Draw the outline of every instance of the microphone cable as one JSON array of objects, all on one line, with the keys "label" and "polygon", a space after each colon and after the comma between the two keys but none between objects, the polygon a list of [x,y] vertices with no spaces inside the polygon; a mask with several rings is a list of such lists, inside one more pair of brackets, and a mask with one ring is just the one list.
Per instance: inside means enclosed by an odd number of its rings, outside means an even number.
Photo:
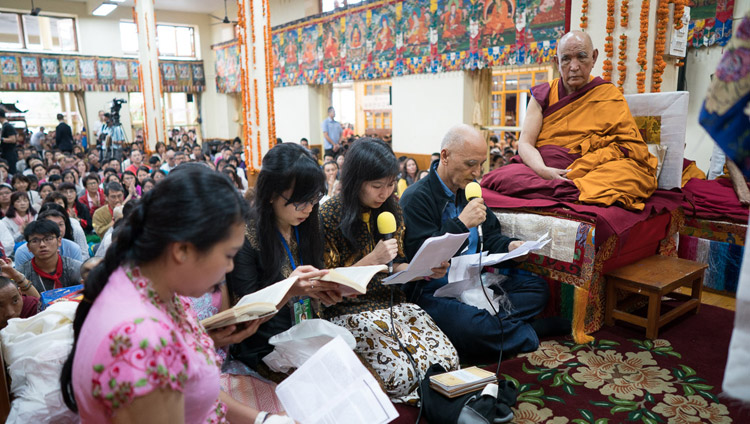
[{"label": "microphone cable", "polygon": [[417,392],[419,399],[419,412],[415,424],[419,424],[420,423],[423,410],[423,404],[421,392],[422,383],[421,374],[416,362],[411,354],[404,346],[398,337],[394,323],[393,315],[394,297],[394,293],[395,289],[394,285],[391,285],[390,290],[390,297],[389,308],[391,328],[391,332],[393,337],[397,342],[400,348],[407,356],[411,365],[415,372],[418,381]]}]

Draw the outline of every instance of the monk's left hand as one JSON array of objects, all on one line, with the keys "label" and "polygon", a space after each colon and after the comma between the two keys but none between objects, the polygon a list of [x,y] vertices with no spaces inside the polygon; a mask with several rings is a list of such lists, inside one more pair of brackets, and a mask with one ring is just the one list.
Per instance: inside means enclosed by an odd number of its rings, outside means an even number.
[{"label": "monk's left hand", "polygon": [[[516,241],[512,241],[508,246],[508,250],[509,252],[514,250],[519,247],[525,242],[523,241],[518,240]],[[525,261],[528,257],[528,254],[523,256],[512,259],[517,262],[521,262]]]}]

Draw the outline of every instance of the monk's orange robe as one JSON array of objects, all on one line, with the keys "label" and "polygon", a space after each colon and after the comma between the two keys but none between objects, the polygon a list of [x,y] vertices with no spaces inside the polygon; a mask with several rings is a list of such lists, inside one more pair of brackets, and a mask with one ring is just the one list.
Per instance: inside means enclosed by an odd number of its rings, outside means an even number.
[{"label": "monk's orange robe", "polygon": [[694,161],[690,161],[684,160],[683,166],[681,186],[684,187],[689,180],[693,178],[697,178],[702,180],[706,180],[706,174],[698,167]]},{"label": "monk's orange robe", "polygon": [[[628,209],[641,211],[645,206],[644,201],[659,187],[656,176],[657,158],[650,154],[642,138],[624,97],[614,85],[594,78],[578,92],[566,96],[559,77],[550,83],[546,101],[542,103],[544,120],[535,146],[554,145],[569,149],[569,153],[582,155],[570,165],[568,176],[580,190],[579,202],[608,206],[618,202]],[[533,92],[538,102],[537,93]]]}]

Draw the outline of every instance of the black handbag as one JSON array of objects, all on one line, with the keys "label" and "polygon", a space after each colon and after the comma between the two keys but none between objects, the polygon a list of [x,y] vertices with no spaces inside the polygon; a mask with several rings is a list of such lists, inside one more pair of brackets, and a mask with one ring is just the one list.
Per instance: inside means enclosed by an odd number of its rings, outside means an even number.
[{"label": "black handbag", "polygon": [[497,392],[487,388],[453,398],[449,398],[432,389],[430,385],[430,376],[445,373],[445,369],[440,364],[433,364],[428,370],[421,384],[421,400],[424,414],[430,424],[489,424],[510,422],[514,417],[511,406],[515,405],[519,389],[511,382],[505,380],[497,379]]}]

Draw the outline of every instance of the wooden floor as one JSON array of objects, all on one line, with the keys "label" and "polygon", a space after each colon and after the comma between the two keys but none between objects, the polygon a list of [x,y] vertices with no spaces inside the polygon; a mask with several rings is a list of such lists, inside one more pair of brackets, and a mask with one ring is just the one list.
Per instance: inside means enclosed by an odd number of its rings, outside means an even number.
[{"label": "wooden floor", "polygon": [[[702,303],[723,308],[734,311],[736,310],[736,298],[713,292],[710,292],[704,289],[702,295]],[[683,287],[675,291],[685,294],[690,294],[691,289],[687,287]]]}]

